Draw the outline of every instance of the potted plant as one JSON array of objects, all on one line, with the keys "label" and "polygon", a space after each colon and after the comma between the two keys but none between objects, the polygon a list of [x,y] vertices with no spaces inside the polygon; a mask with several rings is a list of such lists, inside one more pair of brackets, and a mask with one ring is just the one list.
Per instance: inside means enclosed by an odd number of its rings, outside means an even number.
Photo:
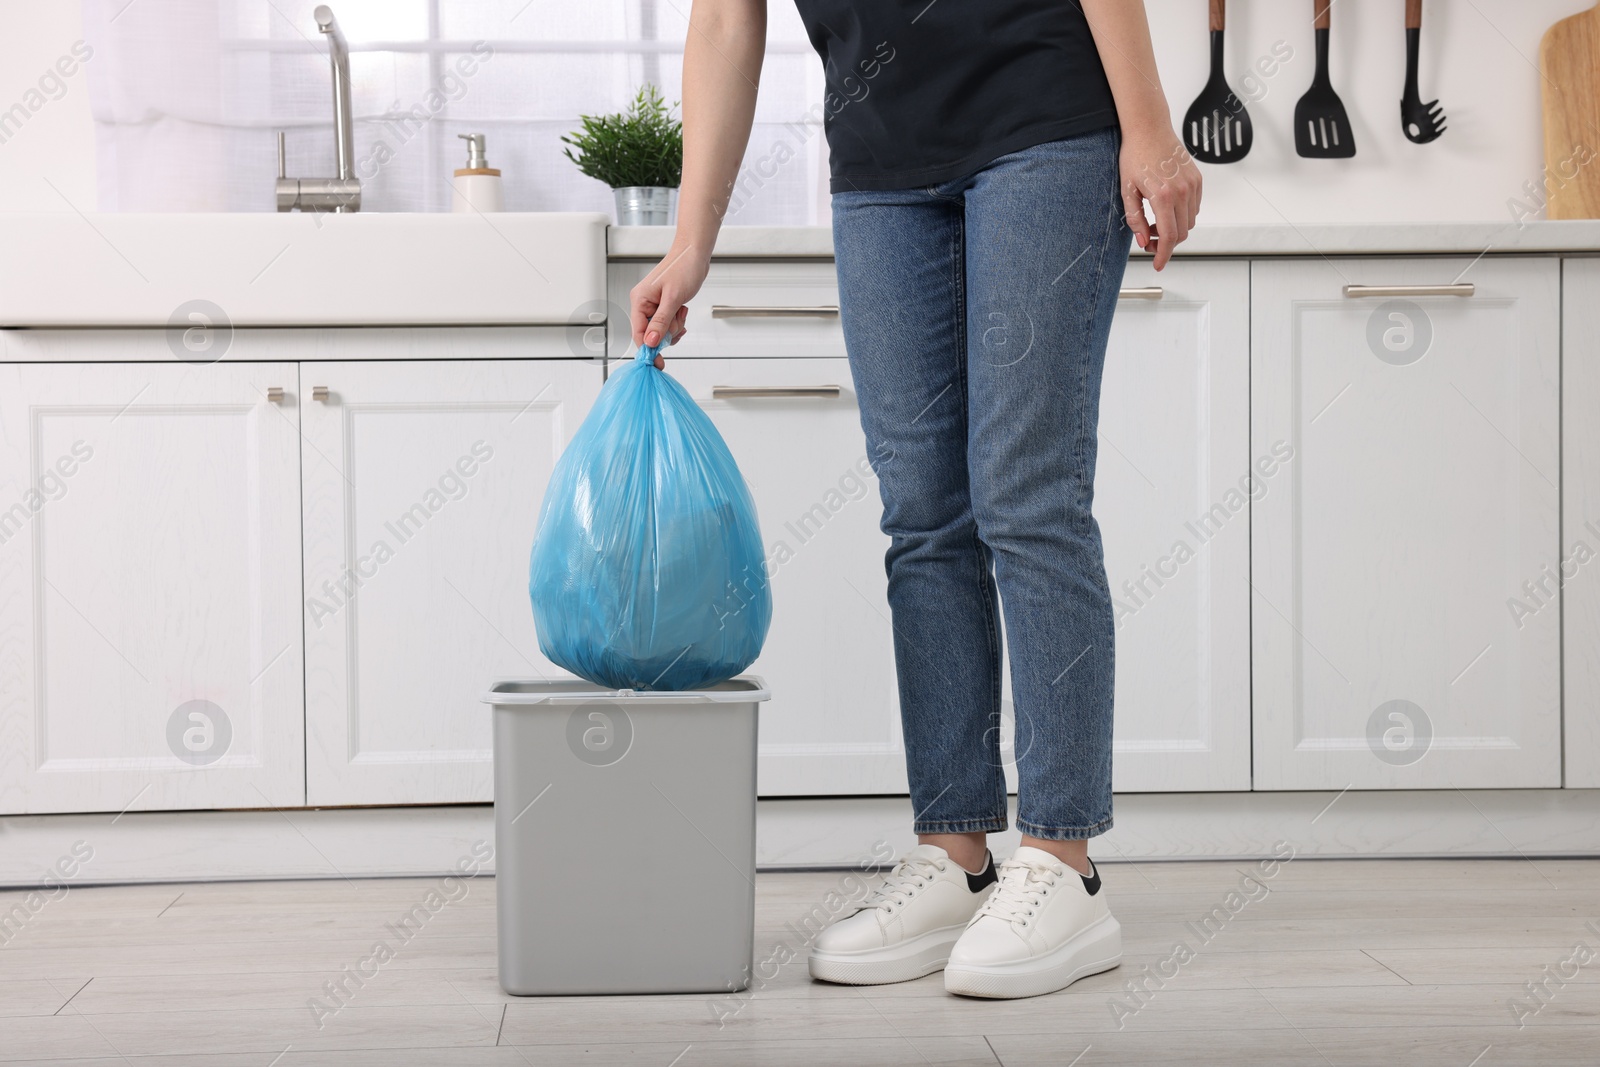
[{"label": "potted plant", "polygon": [[560,139],[569,146],[563,152],[585,174],[606,183],[614,190],[618,225],[665,225],[671,222],[673,194],[682,180],[682,122],[674,119],[655,86],[646,84],[625,112],[602,116],[580,116],[583,128]]}]

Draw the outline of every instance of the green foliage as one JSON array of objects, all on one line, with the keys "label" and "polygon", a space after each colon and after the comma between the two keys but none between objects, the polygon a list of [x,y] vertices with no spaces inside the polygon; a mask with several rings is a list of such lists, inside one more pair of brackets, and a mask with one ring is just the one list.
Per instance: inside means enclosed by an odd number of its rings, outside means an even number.
[{"label": "green foliage", "polygon": [[[604,116],[580,116],[583,128],[560,139],[570,147],[562,151],[583,173],[614,188],[635,187],[678,187],[681,180],[683,147],[681,121],[675,121],[655,86],[646,84],[640,91],[626,112]],[[582,155],[574,155],[572,148],[577,148]]]}]

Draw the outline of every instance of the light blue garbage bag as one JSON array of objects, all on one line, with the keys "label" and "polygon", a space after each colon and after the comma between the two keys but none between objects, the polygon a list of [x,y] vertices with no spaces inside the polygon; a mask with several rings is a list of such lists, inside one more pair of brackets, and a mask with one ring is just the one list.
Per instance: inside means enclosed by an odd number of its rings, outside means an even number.
[{"label": "light blue garbage bag", "polygon": [[719,432],[685,389],[652,363],[659,349],[646,346],[606,382],[595,405],[558,462],[546,492],[532,551],[529,586],[540,649],[550,660],[581,677],[612,689],[683,690],[707,687],[740,673],[758,657],[771,621],[771,600],[757,516],[750,492]]}]

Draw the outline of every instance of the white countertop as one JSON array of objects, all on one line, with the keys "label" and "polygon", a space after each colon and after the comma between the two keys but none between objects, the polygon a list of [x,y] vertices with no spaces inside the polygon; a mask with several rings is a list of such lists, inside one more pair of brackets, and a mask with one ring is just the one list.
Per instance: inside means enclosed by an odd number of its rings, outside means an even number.
[{"label": "white countertop", "polygon": [[[188,322],[196,305],[234,326],[417,325],[591,325],[605,306],[605,259],[653,259],[665,253],[673,235],[668,227],[611,227],[600,213],[407,214],[377,213],[320,216],[300,213],[84,214],[64,212],[0,214],[0,327],[149,327]],[[1501,223],[1199,227],[1178,256],[1275,256],[1573,254],[1600,253],[1600,220],[1515,222]],[[715,253],[718,257],[829,258],[833,252],[827,227],[734,227],[723,229]]]},{"label": "white countertop", "polygon": [[[1175,254],[1179,256],[1269,256],[1403,254],[1561,253],[1600,252],[1600,220],[1530,221],[1520,225],[1508,219],[1503,222],[1341,224],[1337,225],[1295,226],[1290,224],[1199,227]],[[731,226],[722,229],[714,254],[720,257],[828,257],[832,255],[831,231],[825,227],[779,227]],[[608,231],[608,251],[611,258],[657,258],[665,253],[672,239],[671,227],[612,227]]]}]

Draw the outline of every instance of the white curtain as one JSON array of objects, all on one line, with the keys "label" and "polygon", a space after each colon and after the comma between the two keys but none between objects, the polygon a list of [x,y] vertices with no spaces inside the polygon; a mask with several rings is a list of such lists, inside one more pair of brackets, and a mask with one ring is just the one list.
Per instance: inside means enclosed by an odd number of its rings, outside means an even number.
[{"label": "white curtain", "polygon": [[[646,81],[657,84],[669,103],[681,99],[682,52],[690,0],[334,0],[330,5],[351,47],[356,164],[364,211],[441,211],[450,208],[449,174],[466,162],[461,133],[486,133],[489,164],[502,170],[507,211],[611,210],[610,192],[563,157],[560,136],[577,128],[579,115],[620,111]],[[285,130],[289,176],[324,177],[334,174],[331,79],[325,41],[313,18],[314,0],[84,0],[86,38],[96,52],[90,72],[101,211],[272,211],[277,130]],[[735,224],[827,224],[827,153],[820,122],[823,74],[792,5],[778,0],[770,6],[768,44],[755,125],[729,222]]]}]

